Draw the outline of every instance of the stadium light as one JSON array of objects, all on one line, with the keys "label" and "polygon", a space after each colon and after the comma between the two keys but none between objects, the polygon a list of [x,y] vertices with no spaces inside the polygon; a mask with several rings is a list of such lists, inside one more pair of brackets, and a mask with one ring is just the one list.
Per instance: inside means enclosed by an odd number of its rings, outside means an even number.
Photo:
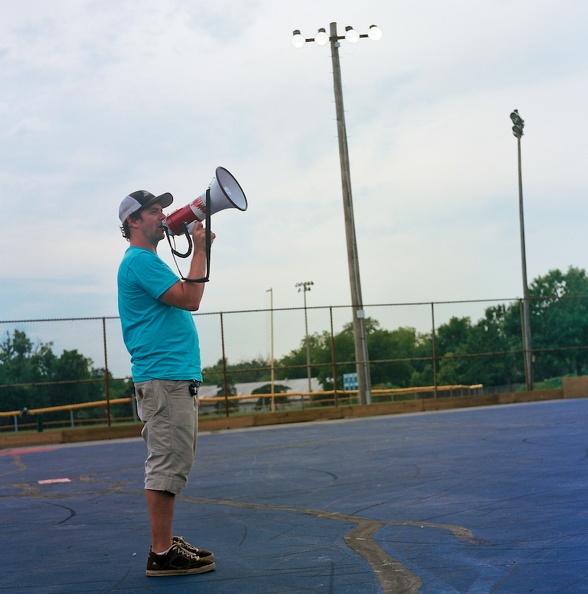
[{"label": "stadium light", "polygon": [[295,287],[298,288],[298,292],[303,292],[304,302],[305,331],[306,352],[307,362],[308,393],[312,392],[311,379],[310,351],[308,330],[307,309],[306,292],[310,291],[314,281],[305,281],[296,284]]},{"label": "stadium light", "polygon": [[[359,398],[360,404],[371,404],[371,384],[369,368],[369,358],[367,344],[367,335],[363,305],[353,206],[349,159],[343,101],[341,72],[339,54],[340,40],[344,39],[353,44],[364,38],[379,40],[382,36],[382,30],[375,25],[371,25],[367,34],[360,34],[350,26],[345,27],[345,36],[339,36],[336,23],[332,21],[328,38],[330,42],[332,62],[337,121],[345,226],[353,318],[353,327]],[[314,38],[304,38],[299,30],[293,30],[292,45],[299,49],[308,42],[314,42],[320,45],[326,44],[326,31],[321,27]]]},{"label": "stadium light", "polygon": [[521,148],[521,139],[523,135],[524,125],[524,121],[520,116],[516,108],[510,115],[513,126],[512,128],[513,134],[517,139],[518,169],[519,208],[520,230],[521,254],[523,289],[523,343],[525,370],[525,379],[527,391],[533,391],[533,363],[531,333],[530,310],[529,294],[527,276],[525,238],[523,200],[522,171]]}]

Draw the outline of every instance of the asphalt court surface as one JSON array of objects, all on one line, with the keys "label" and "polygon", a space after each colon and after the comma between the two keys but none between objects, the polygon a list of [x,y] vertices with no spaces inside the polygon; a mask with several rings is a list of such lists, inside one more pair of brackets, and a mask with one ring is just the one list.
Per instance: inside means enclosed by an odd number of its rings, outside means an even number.
[{"label": "asphalt court surface", "polygon": [[215,551],[217,571],[193,576],[149,578],[144,575],[150,532],[142,486],[145,447],[141,439],[0,450],[0,559],[0,591],[12,594],[90,593],[235,594],[327,593],[331,594],[588,593],[588,400],[581,399],[325,422],[203,434],[199,436],[197,459],[188,487],[177,500],[175,530],[194,545]]}]

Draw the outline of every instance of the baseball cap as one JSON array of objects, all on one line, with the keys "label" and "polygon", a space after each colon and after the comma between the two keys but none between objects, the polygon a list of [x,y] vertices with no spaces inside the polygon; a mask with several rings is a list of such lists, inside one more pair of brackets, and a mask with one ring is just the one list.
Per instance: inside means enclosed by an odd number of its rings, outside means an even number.
[{"label": "baseball cap", "polygon": [[122,201],[119,208],[119,216],[120,220],[123,224],[130,215],[140,209],[145,208],[157,203],[161,204],[162,208],[168,207],[173,201],[173,197],[170,193],[166,193],[156,196],[144,190],[138,190],[126,196]]}]

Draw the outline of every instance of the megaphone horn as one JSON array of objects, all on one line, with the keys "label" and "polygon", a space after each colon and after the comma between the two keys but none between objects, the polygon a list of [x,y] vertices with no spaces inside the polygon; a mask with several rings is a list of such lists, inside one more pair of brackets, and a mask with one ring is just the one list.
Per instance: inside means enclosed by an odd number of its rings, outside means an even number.
[{"label": "megaphone horn", "polygon": [[245,195],[240,185],[231,173],[223,167],[216,167],[215,176],[206,191],[190,203],[167,216],[165,220],[165,224],[172,235],[181,235],[185,233],[187,226],[196,221],[202,221],[207,217],[225,209],[234,208],[243,211],[247,210],[248,204]]}]

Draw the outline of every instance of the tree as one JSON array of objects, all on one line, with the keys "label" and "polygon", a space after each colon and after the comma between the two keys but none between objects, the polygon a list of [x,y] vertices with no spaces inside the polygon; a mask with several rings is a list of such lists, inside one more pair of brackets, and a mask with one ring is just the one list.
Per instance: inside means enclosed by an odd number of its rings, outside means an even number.
[{"label": "tree", "polygon": [[[439,383],[482,383],[486,385],[510,385],[524,382],[525,376],[523,354],[521,301],[487,308],[484,317],[472,326],[467,318],[450,320],[449,324],[438,329]],[[535,360],[534,375],[536,382],[570,373],[583,374],[588,366],[588,282],[585,270],[570,267],[566,274],[556,269],[534,280],[530,286],[532,345]]]},{"label": "tree", "polygon": [[[287,386],[279,384],[274,384],[273,389],[273,394],[285,394],[282,396],[275,396],[274,401],[276,405],[288,403],[288,396],[286,394],[289,388]],[[271,407],[271,397],[267,396],[261,396],[257,401],[255,405],[255,410],[268,409]],[[257,395],[272,394],[272,384],[268,383],[252,391],[252,395]]]},{"label": "tree", "polygon": [[437,331],[436,341],[437,351],[437,355],[441,357],[449,353],[454,353],[463,351],[472,328],[470,317],[456,318],[458,317],[451,317],[448,323],[440,326]]},{"label": "tree", "polygon": [[[413,328],[401,328],[391,331],[381,328],[380,324],[372,318],[366,318],[366,328],[372,385],[379,385],[387,387],[409,387],[415,368],[415,364],[412,360],[420,355],[422,344],[422,339]],[[339,390],[343,387],[343,374],[356,372],[353,326],[350,322],[344,326],[341,331],[333,336],[332,341],[330,332],[316,333],[309,337],[311,360],[311,372],[313,377],[317,377],[324,390],[333,389],[333,348],[335,352],[337,381]],[[281,379],[303,377],[307,376],[306,341],[302,340],[299,347],[279,360],[276,374]]]},{"label": "tree", "polygon": [[59,358],[54,357],[51,367],[48,371],[46,381],[58,382],[48,387],[49,401],[63,405],[94,401],[103,398],[103,382],[96,382],[93,370],[93,361],[75,350],[64,350]]},{"label": "tree", "polygon": [[7,332],[5,338],[0,345],[0,384],[5,387],[0,392],[2,410],[17,410],[26,407],[30,409],[36,407],[36,398],[35,391],[29,386],[18,384],[28,384],[42,381],[41,370],[36,366],[32,357],[35,351],[32,341],[21,330],[14,330],[12,337]]},{"label": "tree", "polygon": [[471,356],[462,360],[462,381],[458,383],[472,384],[481,383],[485,385],[500,385],[511,384],[524,380],[524,370],[517,367],[517,362],[522,363],[522,358],[513,353],[513,340],[504,327],[509,309],[502,305],[486,308],[484,317],[472,327],[465,345],[464,353]]},{"label": "tree", "polygon": [[370,359],[374,361],[370,366],[371,380],[374,387],[380,386],[388,388],[400,388],[409,387],[412,376],[415,370],[414,365],[418,342],[417,334],[415,328],[402,327],[392,331],[382,329],[377,323],[368,337],[368,348]]},{"label": "tree", "polygon": [[226,360],[226,366],[223,365],[223,360],[219,359],[215,365],[203,368],[202,370],[204,383],[208,385],[215,385],[224,386],[226,368],[227,382],[230,385],[241,383],[263,381],[270,379],[270,365],[269,361],[262,358],[258,358],[250,361],[245,361],[235,364],[230,364]]},{"label": "tree", "polygon": [[531,325],[533,350],[537,350],[534,371],[537,380],[568,374],[582,375],[588,366],[588,351],[585,347],[588,342],[588,278],[585,271],[571,266],[566,273],[556,270],[551,270],[544,276],[534,280],[529,289],[531,300]]},{"label": "tree", "polygon": [[[217,413],[221,414],[225,413],[227,408],[231,412],[236,412],[239,408],[239,401],[234,399],[228,399],[229,397],[233,396],[237,396],[237,390],[235,384],[229,384],[227,388],[227,393],[226,395],[227,399],[220,400],[215,402],[215,409]],[[222,396],[224,397],[224,392]]]},{"label": "tree", "polygon": [[7,333],[5,338],[0,344],[0,384],[7,387],[0,392],[2,410],[18,410],[24,407],[31,409],[96,400],[100,398],[103,388],[100,382],[90,381],[96,378],[92,360],[85,357],[76,350],[64,350],[58,358],[53,352],[51,342],[35,344],[20,330],[14,330],[12,337]]},{"label": "tree", "polygon": [[469,362],[464,359],[469,350],[468,343],[472,333],[472,325],[469,317],[458,318],[453,316],[447,324],[439,326],[436,337],[438,364],[437,380],[440,385],[446,385],[463,384],[468,383],[467,373]]}]

